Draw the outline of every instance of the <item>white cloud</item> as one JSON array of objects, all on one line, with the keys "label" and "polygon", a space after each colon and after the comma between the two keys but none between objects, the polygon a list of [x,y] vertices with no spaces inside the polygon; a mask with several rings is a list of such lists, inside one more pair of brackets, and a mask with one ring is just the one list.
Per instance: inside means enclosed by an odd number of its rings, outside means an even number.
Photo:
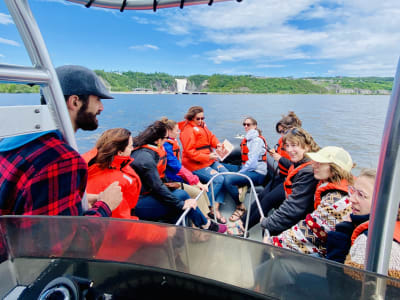
[{"label": "white cloud", "polygon": [[262,65],[257,65],[256,68],[281,68],[285,67],[285,65],[279,64],[260,64]]},{"label": "white cloud", "polygon": [[140,45],[130,46],[129,49],[134,50],[145,50],[149,49],[154,50],[159,50],[159,47],[154,45],[148,44],[143,44],[145,45]]},{"label": "white cloud", "polygon": [[154,20],[152,20],[148,18],[143,17],[133,16],[132,18],[136,23],[145,25],[150,24],[158,24],[158,22]]},{"label": "white cloud", "polygon": [[[214,47],[209,46],[206,54],[216,64],[227,62],[251,62],[256,66],[261,63],[269,65],[278,60],[308,60],[303,63],[315,60],[332,64],[328,72],[346,72],[342,75],[359,75],[375,72],[381,75],[392,76],[400,53],[400,0],[375,1],[355,0],[254,0],[250,1],[218,3],[211,9],[206,5],[183,10],[163,13],[166,19],[161,30],[177,35],[186,36],[182,41],[193,41],[213,43]],[[318,27],[311,24],[321,24]]]},{"label": "white cloud", "polygon": [[11,16],[3,13],[0,13],[0,24],[4,24],[5,25],[9,24],[13,24],[13,20],[12,20]]},{"label": "white cloud", "polygon": [[5,44],[13,46],[15,46],[19,47],[20,45],[19,43],[13,40],[11,40],[3,38],[0,37],[0,44]]}]

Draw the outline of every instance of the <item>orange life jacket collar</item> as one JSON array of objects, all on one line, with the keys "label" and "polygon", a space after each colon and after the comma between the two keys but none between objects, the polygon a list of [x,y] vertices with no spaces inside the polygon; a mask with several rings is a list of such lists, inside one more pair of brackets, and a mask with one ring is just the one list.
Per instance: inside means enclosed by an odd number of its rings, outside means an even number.
[{"label": "orange life jacket collar", "polygon": [[[368,229],[369,223],[369,221],[367,221],[363,223],[356,227],[352,234],[351,239],[351,245],[353,245],[358,236]],[[393,239],[397,242],[400,243],[400,221],[396,221]]]},{"label": "orange life jacket collar", "polygon": [[148,144],[147,145],[143,145],[140,147],[138,148],[145,148],[153,151],[157,153],[159,157],[159,160],[157,164],[157,169],[161,179],[162,179],[165,177],[165,173],[167,162],[167,157],[166,152],[163,146],[159,147],[154,145]]},{"label": "orange life jacket collar", "polygon": [[172,149],[173,153],[177,158],[180,162],[181,158],[180,160],[180,147],[177,140],[175,139],[169,138],[165,141],[168,143],[172,145]]},{"label": "orange life jacket collar", "polygon": [[306,167],[311,164],[311,161],[307,161],[295,167],[293,163],[288,170],[288,174],[284,183],[284,188],[286,196],[286,198],[290,195],[292,194],[292,178],[302,169]]},{"label": "orange life jacket collar", "polygon": [[314,196],[314,209],[316,209],[317,208],[321,201],[321,197],[322,193],[323,193],[330,190],[337,190],[342,191],[346,193],[348,192],[348,184],[347,180],[343,179],[338,183],[325,182],[321,181],[317,184],[316,190]]}]

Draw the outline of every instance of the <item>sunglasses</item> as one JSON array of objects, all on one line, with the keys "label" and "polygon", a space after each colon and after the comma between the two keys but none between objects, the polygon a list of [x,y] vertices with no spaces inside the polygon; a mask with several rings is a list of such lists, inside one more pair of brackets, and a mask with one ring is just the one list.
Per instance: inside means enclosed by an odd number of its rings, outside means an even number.
[{"label": "sunglasses", "polygon": [[283,129],[277,132],[280,134],[284,134],[289,130],[287,129]]},{"label": "sunglasses", "polygon": [[287,131],[286,129],[285,134],[290,133],[294,135],[296,135],[306,137],[304,133],[302,132],[297,128],[293,128],[288,130]]},{"label": "sunglasses", "polygon": [[356,198],[361,199],[359,198],[363,199],[367,199],[368,196],[362,191],[357,189],[353,186],[348,186],[348,193],[351,197],[353,194]]},{"label": "sunglasses", "polygon": [[198,121],[200,120],[204,120],[206,118],[204,117],[198,117],[194,118]]},{"label": "sunglasses", "polygon": [[249,123],[243,123],[244,128],[245,127],[254,125],[253,124]]}]

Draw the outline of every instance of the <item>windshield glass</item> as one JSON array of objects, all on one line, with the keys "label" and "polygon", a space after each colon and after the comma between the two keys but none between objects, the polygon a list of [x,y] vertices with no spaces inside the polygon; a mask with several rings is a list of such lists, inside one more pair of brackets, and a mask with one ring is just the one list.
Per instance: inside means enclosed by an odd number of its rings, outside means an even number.
[{"label": "windshield glass", "polygon": [[[37,292],[50,280],[66,274],[88,278],[93,281],[97,287],[110,294],[123,291],[129,284],[139,286],[138,280],[144,276],[149,279],[150,274],[157,273],[159,277],[152,277],[159,287],[162,279],[177,276],[189,283],[194,290],[200,289],[198,284],[216,286],[220,289],[254,298],[267,296],[299,299],[312,297],[325,298],[357,298],[363,295],[373,295],[377,290],[382,291],[386,297],[400,298],[400,281],[308,256],[256,242],[198,230],[170,225],[89,217],[0,217],[2,251],[2,284],[0,292],[2,298],[17,286],[24,287]],[[175,284],[178,290],[184,287]]]}]

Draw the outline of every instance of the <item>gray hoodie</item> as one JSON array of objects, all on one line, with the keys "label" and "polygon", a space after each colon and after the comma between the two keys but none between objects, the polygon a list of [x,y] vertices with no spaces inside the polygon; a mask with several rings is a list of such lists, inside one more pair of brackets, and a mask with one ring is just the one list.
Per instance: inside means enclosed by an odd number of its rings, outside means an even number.
[{"label": "gray hoodie", "polygon": [[263,175],[267,175],[267,165],[265,161],[262,161],[262,157],[266,150],[265,144],[263,140],[259,136],[259,132],[255,129],[250,129],[246,134],[247,146],[249,150],[248,159],[239,172],[241,173],[245,172],[254,171]]}]

